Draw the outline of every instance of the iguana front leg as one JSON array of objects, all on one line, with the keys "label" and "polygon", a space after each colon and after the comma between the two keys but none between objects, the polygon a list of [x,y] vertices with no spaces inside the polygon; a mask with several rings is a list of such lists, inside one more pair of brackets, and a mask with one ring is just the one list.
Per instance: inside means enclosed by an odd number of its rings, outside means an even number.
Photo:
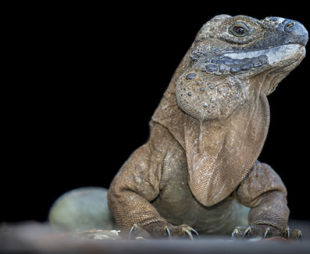
[{"label": "iguana front leg", "polygon": [[173,225],[169,223],[162,217],[151,203],[159,194],[159,186],[162,172],[163,160],[173,139],[167,130],[159,125],[155,125],[152,130],[151,136],[148,142],[139,148],[133,153],[120,170],[112,182],[108,194],[108,198],[109,206],[115,218],[117,226],[121,229],[129,231],[139,233],[145,236],[149,235],[153,237],[161,237],[186,236],[192,239],[192,233],[197,232],[187,225]]},{"label": "iguana front leg", "polygon": [[272,168],[266,164],[257,161],[248,175],[240,185],[236,192],[238,198],[241,203],[251,208],[248,216],[249,226],[243,227],[236,227],[232,234],[233,237],[240,238],[258,237],[267,238],[276,236],[280,236],[286,238],[296,238],[298,239],[302,237],[300,230],[290,230],[287,225],[289,214],[289,210],[287,206],[287,201],[286,197],[287,193],[284,185],[280,178]]}]

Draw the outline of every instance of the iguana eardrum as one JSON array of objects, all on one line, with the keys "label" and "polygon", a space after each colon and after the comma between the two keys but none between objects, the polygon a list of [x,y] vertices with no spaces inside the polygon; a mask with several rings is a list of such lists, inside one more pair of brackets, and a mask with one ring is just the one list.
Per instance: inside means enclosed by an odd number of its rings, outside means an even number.
[{"label": "iguana eardrum", "polygon": [[[195,40],[178,67],[163,97],[150,122],[151,132],[148,142],[136,150],[124,164],[112,182],[108,194],[108,203],[119,229],[127,230],[142,229],[152,236],[187,236],[192,237],[192,233],[207,234],[232,234],[236,236],[259,236],[266,237],[280,235],[288,237],[289,233],[287,227],[289,213],[286,197],[286,189],[280,178],[270,166],[257,160],[267,136],[270,117],[267,95],[274,91],[278,83],[297,67],[305,56],[305,46],[308,40],[308,32],[300,22],[278,17],[270,17],[260,20],[245,16],[219,15],[207,22],[200,30]],[[59,217],[64,218],[62,205],[55,205],[50,214],[50,220],[56,224],[66,224],[66,218],[60,222]],[[93,195],[89,192],[85,197]]]},{"label": "iguana eardrum", "polygon": [[[305,46],[308,40],[307,30],[299,22],[278,17],[268,17],[263,20],[259,20],[246,16],[237,16],[219,15],[207,22],[200,30],[193,44],[179,65],[163,97],[150,122],[151,132],[148,142],[136,150],[125,163],[113,180],[108,193],[109,206],[119,227],[130,230],[134,225],[143,229],[153,236],[183,235],[195,232],[202,234],[237,234],[253,236],[267,236],[283,234],[287,226],[289,211],[286,198],[286,188],[278,175],[266,164],[257,161],[267,135],[270,117],[267,95],[273,92],[280,81],[301,62],[305,55]],[[243,205],[250,208],[248,215],[248,227],[237,227],[244,224],[245,215]]]}]

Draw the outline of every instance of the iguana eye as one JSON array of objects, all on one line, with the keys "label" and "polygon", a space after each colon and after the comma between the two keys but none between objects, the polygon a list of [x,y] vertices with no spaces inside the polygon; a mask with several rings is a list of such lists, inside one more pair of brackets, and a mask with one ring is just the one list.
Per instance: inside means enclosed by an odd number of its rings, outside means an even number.
[{"label": "iguana eye", "polygon": [[233,29],[233,31],[235,34],[242,35],[247,31],[241,26],[234,26]]},{"label": "iguana eye", "polygon": [[241,22],[237,22],[231,26],[229,30],[231,34],[233,34],[235,36],[239,37],[243,37],[249,34],[250,32],[250,31],[249,27],[245,24]]}]

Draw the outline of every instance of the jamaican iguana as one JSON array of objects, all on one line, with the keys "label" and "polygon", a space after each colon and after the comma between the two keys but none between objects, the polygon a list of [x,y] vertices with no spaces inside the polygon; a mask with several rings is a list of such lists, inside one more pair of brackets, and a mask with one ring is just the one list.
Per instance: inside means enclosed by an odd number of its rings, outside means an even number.
[{"label": "jamaican iguana", "polygon": [[151,132],[148,142],[134,152],[121,168],[111,183],[108,193],[108,203],[116,222],[117,227],[124,230],[142,230],[153,236],[177,236],[198,234],[232,234],[236,236],[263,236],[288,235],[287,225],[289,213],[286,197],[286,188],[277,173],[268,165],[257,160],[267,136],[270,118],[269,105],[266,97],[274,91],[278,83],[297,67],[305,56],[305,46],[308,40],[308,32],[298,21],[271,16],[261,20],[246,16],[218,15],[203,25],[195,40],[178,67],[163,97],[150,122]]}]

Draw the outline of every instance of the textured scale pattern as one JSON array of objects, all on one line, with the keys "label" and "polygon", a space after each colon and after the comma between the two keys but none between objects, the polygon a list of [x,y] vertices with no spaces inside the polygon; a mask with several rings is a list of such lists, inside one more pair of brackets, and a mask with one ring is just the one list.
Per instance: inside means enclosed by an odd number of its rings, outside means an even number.
[{"label": "textured scale pattern", "polygon": [[286,198],[286,188],[277,173],[268,165],[257,160],[267,137],[270,119],[270,113],[267,97],[290,72],[297,67],[305,56],[305,46],[308,40],[307,30],[299,22],[277,17],[270,17],[260,20],[246,16],[219,15],[204,24],[177,69],[150,122],[151,133],[148,141],[134,152],[122,167],[111,184],[108,195],[109,206],[120,229],[141,228],[153,236],[180,236],[189,235],[196,230],[201,234],[226,234],[260,236],[265,237],[271,234],[282,234],[286,229],[289,213]]}]

